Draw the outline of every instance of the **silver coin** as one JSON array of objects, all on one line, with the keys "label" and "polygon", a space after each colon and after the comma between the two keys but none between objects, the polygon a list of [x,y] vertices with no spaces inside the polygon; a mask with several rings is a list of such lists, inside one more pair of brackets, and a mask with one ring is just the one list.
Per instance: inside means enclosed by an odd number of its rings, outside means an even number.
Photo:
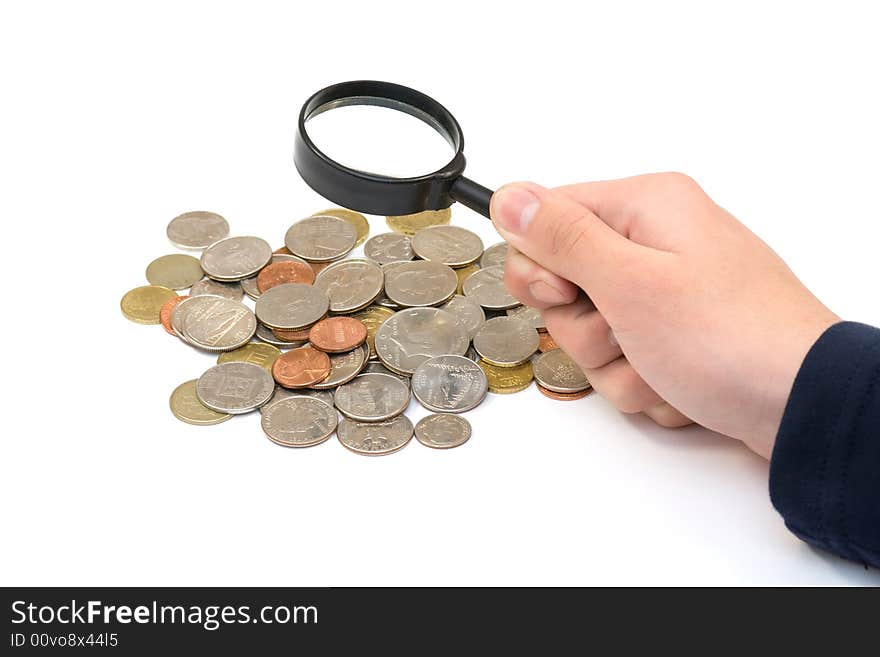
[{"label": "silver coin", "polygon": [[412,378],[412,391],[417,400],[427,409],[434,412],[460,413],[473,409],[485,399],[488,391],[488,382],[485,372],[473,361],[463,356],[444,355],[431,358],[422,363],[415,371]]},{"label": "silver coin", "polygon": [[185,323],[190,315],[200,316],[210,308],[218,300],[224,298],[216,295],[199,295],[197,296],[190,296],[179,303],[173,308],[170,319],[171,326],[174,331],[184,342],[189,342],[184,330]]},{"label": "silver coin", "polygon": [[337,354],[328,354],[330,359],[330,373],[326,379],[309,387],[316,390],[326,390],[349,382],[362,371],[369,358],[369,348],[366,343],[351,351]]},{"label": "silver coin", "polygon": [[257,275],[240,280],[240,284],[243,291],[247,296],[253,300],[258,300],[261,294],[258,288],[257,279]]},{"label": "silver coin", "polygon": [[521,305],[506,310],[507,316],[524,320],[531,326],[537,330],[545,330],[546,328],[544,320],[540,310],[529,306]]},{"label": "silver coin", "polygon": [[289,341],[281,340],[272,332],[270,328],[259,322],[255,334],[257,339],[282,349],[291,349],[300,347],[306,344],[308,341]]},{"label": "silver coin", "polygon": [[502,366],[514,366],[525,362],[537,351],[539,344],[539,337],[537,331],[526,322],[520,319],[508,317],[498,317],[486,321],[473,338],[473,346],[482,358],[492,364]]},{"label": "silver coin", "polygon": [[274,403],[290,397],[299,397],[303,396],[318,399],[332,407],[334,404],[332,391],[301,389],[288,389],[276,384],[275,391],[269,401],[259,409],[261,413]]},{"label": "silver coin", "polygon": [[295,255],[284,253],[274,253],[271,260],[271,264],[283,262],[296,262],[301,264],[310,266],[308,261],[302,258]]},{"label": "silver coin", "polygon": [[351,381],[338,387],[334,395],[334,406],[344,415],[358,421],[371,422],[387,420],[404,412],[409,404],[410,390],[408,383],[404,383],[396,376],[384,374],[360,374]]},{"label": "silver coin", "polygon": [[415,425],[414,432],[417,440],[425,446],[437,449],[447,449],[461,446],[470,438],[472,432],[470,423],[461,416],[443,413],[429,415],[423,418]]},{"label": "silver coin", "polygon": [[203,252],[201,259],[201,267],[210,278],[226,282],[239,281],[254,275],[271,261],[272,249],[266,241],[258,237],[244,236],[226,238],[214,243]]},{"label": "silver coin", "polygon": [[412,374],[421,363],[434,356],[445,355],[463,355],[467,350],[470,341],[464,329],[459,325],[454,316],[446,311],[435,308],[409,308],[397,312],[381,325],[375,334],[375,348],[383,364],[397,372]]},{"label": "silver coin", "polygon": [[392,419],[379,422],[360,422],[343,416],[337,428],[337,436],[341,444],[349,450],[362,455],[377,456],[391,454],[405,447],[411,440],[413,433],[413,424],[405,415],[398,415]]},{"label": "silver coin", "polygon": [[583,371],[562,349],[557,348],[540,354],[532,360],[532,367],[535,380],[546,389],[561,393],[574,393],[589,389],[591,385]]},{"label": "silver coin", "polygon": [[229,232],[229,226],[226,220],[220,215],[212,212],[202,211],[185,212],[170,221],[165,232],[171,243],[180,248],[197,250],[206,248],[215,242],[228,236]]},{"label": "silver coin", "polygon": [[285,245],[290,252],[309,261],[318,262],[324,262],[341,258],[353,249],[357,240],[357,232],[355,227],[345,220],[330,216],[322,215],[316,215],[294,223],[288,230],[285,236]]},{"label": "silver coin", "polygon": [[463,286],[463,291],[465,295],[471,298],[484,308],[502,310],[520,305],[519,301],[508,292],[504,284],[504,268],[499,265],[482,269],[474,273],[465,280]]},{"label": "silver coin", "polygon": [[209,278],[205,278],[194,283],[189,292],[189,296],[208,295],[212,295],[219,296],[240,302],[243,297],[243,290],[239,282],[228,283],[220,282]]},{"label": "silver coin", "polygon": [[254,335],[257,327],[257,321],[252,311],[241,302],[223,298],[216,298],[210,303],[205,305],[203,310],[197,316],[191,312],[184,318],[183,333],[187,342],[199,348],[214,352],[234,350],[249,342]]},{"label": "silver coin", "polygon": [[492,245],[485,250],[480,259],[480,267],[484,268],[496,266],[504,266],[506,263],[506,259],[508,251],[508,244],[505,242],[501,242]]},{"label": "silver coin", "polygon": [[417,231],[412,239],[412,250],[422,259],[441,263],[454,267],[461,267],[466,266],[478,260],[483,252],[483,244],[480,238],[474,233],[461,227],[446,225],[439,225],[425,228]]},{"label": "silver coin", "polygon": [[[385,293],[383,284],[383,290],[373,303],[388,308],[397,310],[401,309],[401,306],[390,299]],[[388,273],[391,271],[398,265],[403,264],[403,262],[392,262],[382,265],[384,282],[385,280],[387,283]]]},{"label": "silver coin", "polygon": [[297,283],[286,283],[269,289],[257,299],[255,306],[256,317],[270,328],[286,330],[298,330],[310,326],[325,316],[329,308],[329,299],[324,291],[313,286]]},{"label": "silver coin", "polygon": [[367,240],[364,244],[364,256],[382,265],[397,262],[411,261],[414,257],[410,236],[392,232],[377,235]]},{"label": "silver coin", "polygon": [[197,396],[205,406],[219,412],[233,414],[241,414],[255,410],[270,400],[275,388],[275,383],[270,373],[264,368],[256,364],[239,361],[230,361],[210,368],[197,381]]},{"label": "silver coin", "polygon": [[401,309],[401,306],[394,302],[386,296],[383,291],[373,302],[376,306],[377,305],[395,310]]},{"label": "silver coin", "polygon": [[409,375],[396,372],[387,368],[385,365],[378,361],[369,361],[361,372],[365,374],[369,373],[384,374],[394,376],[409,385],[410,377]]},{"label": "silver coin", "polygon": [[376,263],[366,259],[347,259],[329,265],[317,274],[314,286],[325,291],[330,301],[330,311],[336,313],[351,313],[370,305],[382,291],[384,279],[382,268]]},{"label": "silver coin", "polygon": [[326,441],[337,427],[338,416],[333,408],[321,400],[300,395],[286,398],[273,403],[263,410],[261,425],[268,438],[279,445],[290,447],[307,447],[316,445]]},{"label": "silver coin", "polygon": [[454,295],[458,285],[458,279],[453,268],[440,263],[422,260],[395,264],[391,267],[385,266],[385,295],[395,303],[403,307],[436,306],[446,301]]},{"label": "silver coin", "polygon": [[485,314],[481,306],[472,299],[461,295],[455,295],[448,302],[441,306],[442,309],[452,313],[471,339],[476,333],[485,320]]}]

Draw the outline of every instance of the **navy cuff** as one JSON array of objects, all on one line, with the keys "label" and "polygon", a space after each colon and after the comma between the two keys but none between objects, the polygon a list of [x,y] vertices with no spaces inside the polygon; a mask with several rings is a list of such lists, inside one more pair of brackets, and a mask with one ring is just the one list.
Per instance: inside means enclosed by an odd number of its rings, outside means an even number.
[{"label": "navy cuff", "polygon": [[827,329],[808,353],[795,380],[775,443],[770,466],[770,499],[790,530],[806,542],[854,561],[880,567],[880,329],[862,324],[843,321]]}]

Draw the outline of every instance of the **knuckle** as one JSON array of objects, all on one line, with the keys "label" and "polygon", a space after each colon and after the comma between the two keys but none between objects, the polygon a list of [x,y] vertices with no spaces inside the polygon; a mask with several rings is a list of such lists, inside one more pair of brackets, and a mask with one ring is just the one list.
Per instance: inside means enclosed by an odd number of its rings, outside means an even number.
[{"label": "knuckle", "polygon": [[701,189],[698,183],[690,176],[682,172],[673,171],[660,174],[661,182],[665,188],[680,192],[696,191]]}]

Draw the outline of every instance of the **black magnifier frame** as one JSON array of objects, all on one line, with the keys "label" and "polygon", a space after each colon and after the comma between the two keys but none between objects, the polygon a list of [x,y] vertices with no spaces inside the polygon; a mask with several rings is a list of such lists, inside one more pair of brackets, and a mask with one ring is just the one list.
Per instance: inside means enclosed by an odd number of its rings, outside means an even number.
[{"label": "black magnifier frame", "polygon": [[[324,197],[344,207],[370,214],[394,216],[447,208],[457,201],[488,218],[492,191],[463,176],[466,161],[463,152],[464,140],[460,125],[448,110],[429,96],[408,87],[388,82],[362,80],[339,83],[320,90],[305,101],[299,116],[295,141],[294,160],[297,170],[308,185]],[[368,105],[384,107],[403,112],[421,120],[436,130],[451,146],[456,153],[451,161],[439,170],[422,176],[401,178],[381,175],[348,167],[328,157],[313,142],[305,129],[308,120],[328,110],[351,105]]]}]

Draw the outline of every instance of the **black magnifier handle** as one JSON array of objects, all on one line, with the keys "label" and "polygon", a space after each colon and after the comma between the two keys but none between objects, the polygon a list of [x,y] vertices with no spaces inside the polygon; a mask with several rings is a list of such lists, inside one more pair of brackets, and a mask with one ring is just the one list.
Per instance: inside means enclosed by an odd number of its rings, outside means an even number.
[{"label": "black magnifier handle", "polygon": [[[294,155],[296,167],[305,182],[320,194],[346,207],[371,214],[400,215],[414,214],[426,210],[448,208],[455,200],[488,219],[493,191],[463,176],[466,161],[463,152],[464,141],[460,126],[447,109],[430,97],[413,89],[392,83],[372,80],[360,80],[339,83],[316,92],[304,103],[298,119]],[[305,122],[325,111],[352,105],[363,105],[383,107],[409,114],[427,124],[442,135],[455,152],[454,157],[442,168],[428,175],[408,178],[394,178],[347,167],[328,157],[316,146],[307,133]]]},{"label": "black magnifier handle", "polygon": [[490,218],[489,209],[491,199],[493,191],[463,176],[459,176],[454,182],[449,192],[450,196],[456,201],[487,218]]}]

